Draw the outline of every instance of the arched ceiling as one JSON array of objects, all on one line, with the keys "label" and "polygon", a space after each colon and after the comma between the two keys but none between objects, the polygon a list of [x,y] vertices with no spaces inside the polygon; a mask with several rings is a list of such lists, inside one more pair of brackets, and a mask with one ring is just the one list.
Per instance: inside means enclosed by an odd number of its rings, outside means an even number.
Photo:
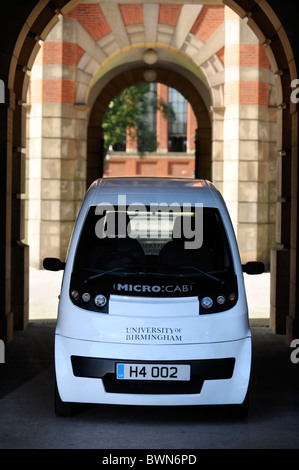
[{"label": "arched ceiling", "polygon": [[153,48],[158,52],[158,61],[156,66],[160,68],[171,69],[176,73],[187,75],[192,83],[198,82],[199,91],[205,94],[205,100],[209,101],[205,87],[209,89],[214,98],[213,102],[218,106],[222,105],[223,89],[223,71],[222,54],[225,40],[224,27],[224,5],[220,2],[197,4],[193,2],[160,2],[156,1],[144,2],[135,0],[128,3],[120,1],[83,0],[72,9],[66,16],[66,21],[72,23],[73,29],[75,22],[76,41],[82,52],[76,68],[81,72],[82,79],[77,87],[76,96],[76,102],[92,105],[99,90],[96,85],[99,79],[109,80],[114,78],[110,72],[122,67],[128,69],[144,65],[143,54],[146,49]]},{"label": "arched ceiling", "polygon": [[[23,27],[19,30],[12,55],[12,59],[7,70],[7,84],[9,89],[14,91],[19,99],[26,100],[28,78],[27,74],[31,69],[40,46],[40,40],[45,40],[61,14],[70,19],[78,20],[78,31],[81,41],[85,37],[90,43],[92,47],[88,53],[81,57],[80,69],[83,76],[81,89],[78,93],[79,97],[86,92],[87,82],[99,72],[102,65],[107,65],[106,61],[113,58],[113,54],[121,54],[128,47],[143,43],[163,44],[164,48],[174,48],[180,53],[187,53],[196,67],[200,67],[203,72],[208,68],[212,91],[221,88],[222,79],[221,62],[221,47],[223,47],[223,30],[218,18],[213,24],[213,17],[210,17],[210,27],[203,29],[200,25],[200,18],[204,16],[207,20],[206,7],[211,6],[216,9],[226,5],[233,9],[242,18],[246,18],[250,27],[262,43],[266,44],[267,50],[274,73],[290,69],[290,80],[285,73],[285,88],[283,83],[283,101],[287,102],[290,81],[297,77],[296,65],[289,39],[278,17],[266,0],[188,0],[184,1],[174,0],[152,0],[148,1],[128,0],[34,0],[30,12]],[[97,19],[98,27],[92,29],[89,23],[90,18]],[[86,8],[92,6],[95,15],[86,14]],[[13,34],[16,29],[14,23]]]}]

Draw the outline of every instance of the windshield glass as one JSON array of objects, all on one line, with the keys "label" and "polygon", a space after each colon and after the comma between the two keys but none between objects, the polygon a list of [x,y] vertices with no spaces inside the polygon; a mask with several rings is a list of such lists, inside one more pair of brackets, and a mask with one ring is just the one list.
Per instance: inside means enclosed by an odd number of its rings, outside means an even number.
[{"label": "windshield glass", "polygon": [[73,271],[89,270],[88,278],[96,274],[117,276],[134,274],[150,276],[201,276],[209,273],[211,278],[232,269],[232,261],[225,231],[218,210],[214,208],[201,208],[200,213],[195,209],[187,212],[180,210],[163,212],[150,210],[136,211],[124,210],[120,211],[114,210],[105,211],[101,214],[97,214],[96,207],[91,207],[87,216],[80,238],[75,258]]}]

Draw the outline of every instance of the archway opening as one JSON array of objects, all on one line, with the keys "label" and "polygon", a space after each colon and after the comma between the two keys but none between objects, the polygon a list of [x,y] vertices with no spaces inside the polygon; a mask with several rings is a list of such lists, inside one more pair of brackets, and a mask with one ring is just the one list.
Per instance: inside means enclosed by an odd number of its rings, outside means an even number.
[{"label": "archway opening", "polygon": [[[261,41],[267,45],[268,54],[272,57],[271,63],[278,82],[282,85],[279,89],[280,97],[278,101],[279,107],[278,150],[278,169],[277,210],[278,214],[276,236],[277,247],[273,252],[273,306],[274,330],[282,330],[288,312],[288,329],[290,337],[294,330],[296,321],[297,285],[296,267],[297,253],[296,247],[297,233],[297,179],[291,177],[297,163],[297,153],[298,132],[296,107],[290,101],[290,84],[296,77],[296,63],[287,35],[279,20],[267,2],[261,2],[252,6],[244,7],[244,2],[228,1],[229,5],[243,18],[249,18],[248,24],[255,32]],[[24,159],[19,149],[24,147],[19,138],[24,135],[24,114],[21,109],[24,98],[24,89],[28,80],[26,67],[31,68],[36,46],[36,38],[45,37],[57,19],[59,12],[55,10],[53,1],[50,8],[39,5],[32,13],[29,23],[30,32],[27,26],[16,40],[15,50],[12,54],[14,59],[7,74],[10,94],[9,117],[9,137],[4,139],[10,149],[7,155],[11,155],[12,148],[16,150],[15,162],[19,161],[15,167],[20,173],[21,169],[20,161]],[[13,192],[14,210],[14,221],[8,213],[4,220],[10,220],[9,226],[4,233],[5,284],[6,288],[10,293],[12,284],[11,273],[11,232],[15,242],[13,246],[17,247],[13,256],[20,254],[15,257],[26,272],[26,256],[21,244],[17,244],[22,238],[21,217],[16,217],[17,213],[22,214],[18,202],[21,191],[17,182]],[[12,309],[6,302],[10,295],[3,295],[5,306],[2,310],[5,314],[4,325],[9,325],[10,331],[12,324],[11,315]],[[5,211],[9,210],[11,203],[11,194],[9,190],[5,196]],[[60,7],[66,11],[78,2],[61,2]],[[277,284],[278,280],[283,287],[278,295]],[[15,279],[13,282],[16,286],[24,281]],[[4,188],[12,187],[5,181]],[[8,182],[11,178],[11,169],[7,168],[10,172]],[[15,92],[16,101],[11,98]],[[12,136],[11,129],[13,124],[14,131]],[[20,67],[15,67],[18,61]],[[16,313],[19,307],[15,305]],[[221,113],[221,109],[216,110]]]},{"label": "archway opening", "polygon": [[[177,55],[174,50],[168,51],[161,47],[161,66],[155,68],[157,82],[177,88],[190,102],[197,120],[196,143],[195,176],[213,180],[224,194],[232,213],[244,261],[264,255],[269,265],[269,248],[261,245],[268,236],[269,219],[264,219],[262,228],[259,219],[263,202],[269,212],[268,200],[262,202],[258,199],[268,181],[260,181],[257,174],[260,170],[258,162],[240,161],[233,147],[236,143],[241,147],[240,138],[220,137],[224,130],[236,125],[238,132],[254,121],[253,125],[258,128],[261,121],[259,117],[252,119],[245,117],[242,122],[239,116],[226,122],[226,111],[223,93],[219,85],[208,88],[205,76],[209,77],[211,63],[205,66],[205,75],[196,74],[186,58],[179,65]],[[70,157],[67,153],[61,154],[58,169],[62,175],[64,195],[54,201],[47,201],[47,210],[52,217],[47,221],[52,231],[54,226],[60,238],[59,246],[55,248],[59,258],[64,258],[75,215],[84,194],[86,172],[86,187],[104,174],[104,165],[103,136],[101,128],[102,119],[111,99],[128,84],[139,83],[143,80],[147,67],[140,64],[140,59],[136,52],[142,55],[137,44],[123,54],[114,56],[94,77],[93,86],[89,91],[89,103],[75,103],[75,110],[77,114],[74,118],[75,125],[70,129],[71,135],[75,133],[77,158]],[[53,173],[43,185],[43,192],[54,194],[55,184],[60,183]],[[149,175],[148,168],[152,169],[152,162],[144,159],[133,172],[142,175],[142,167],[146,168],[146,174]],[[86,131],[83,126],[88,119],[87,136],[87,164],[84,160],[83,148],[78,152],[79,145],[86,140]],[[248,185],[254,186],[253,199],[247,199],[246,192]],[[49,239],[54,239],[55,235],[46,233],[44,247],[46,251],[49,247]],[[55,172],[54,159],[43,163],[44,168],[48,163],[50,172]],[[53,213],[59,204],[60,220],[52,220]],[[216,65],[213,58],[213,66],[217,65],[217,81],[221,72],[219,56]],[[76,98],[84,96],[80,82],[76,92]],[[41,252],[38,262],[40,266],[42,259],[47,254]],[[254,164],[253,178],[247,176]],[[239,168],[243,175],[243,181],[239,182]],[[255,212],[247,216],[253,205]],[[243,200],[238,199],[242,188]],[[153,175],[162,175],[158,169]],[[254,143],[257,144],[259,138],[253,138]],[[53,116],[49,116],[53,121],[53,129],[55,125]],[[68,118],[69,109],[63,119]],[[78,200],[72,197],[76,193]],[[242,211],[243,219],[239,219]],[[276,222],[272,220],[272,228]],[[243,140],[247,140],[247,134]],[[218,150],[221,156],[217,155]]]},{"label": "archway opening", "polygon": [[195,155],[196,119],[189,103],[176,89],[156,82],[144,82],[128,88],[119,94],[109,105],[103,119],[103,129],[106,155],[104,166],[104,176],[151,176],[194,177],[195,169]]},{"label": "archway opening", "polygon": [[[179,92],[185,98],[186,103],[190,103],[190,108],[194,117],[193,128],[190,132],[190,136],[194,141],[194,146],[192,151],[195,156],[194,162],[192,161],[194,157],[188,159],[188,164],[191,168],[186,167],[182,159],[179,160],[172,156],[171,161],[159,159],[160,169],[156,161],[152,176],[171,176],[170,167],[175,168],[176,163],[183,165],[183,171],[187,170],[188,177],[199,177],[211,179],[211,154],[212,150],[211,127],[211,122],[208,110],[206,104],[201,96],[191,82],[187,80],[184,76],[171,70],[155,67],[156,77],[155,82],[162,85],[161,87],[164,93],[171,87]],[[104,156],[102,122],[107,108],[115,96],[125,88],[144,81],[144,77],[145,67],[137,67],[121,73],[112,78],[107,86],[102,89],[94,101],[89,118],[87,137],[87,187],[97,177],[104,174],[103,160]],[[128,170],[132,177],[132,172],[137,175],[140,174],[137,167],[141,168],[140,163],[148,164],[149,160],[147,157],[141,163],[139,158],[134,162],[135,168]],[[164,138],[162,145],[162,154],[168,151],[168,137]],[[164,174],[160,174],[161,168]],[[180,173],[180,177],[185,174]],[[113,89],[113,93],[109,92]],[[125,157],[122,162],[126,160]]]}]

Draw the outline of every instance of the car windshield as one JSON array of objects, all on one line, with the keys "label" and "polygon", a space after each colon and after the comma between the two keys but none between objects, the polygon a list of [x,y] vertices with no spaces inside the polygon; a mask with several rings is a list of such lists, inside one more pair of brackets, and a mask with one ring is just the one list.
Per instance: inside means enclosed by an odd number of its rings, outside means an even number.
[{"label": "car windshield", "polygon": [[95,205],[89,211],[82,230],[76,254],[73,268],[73,272],[86,271],[86,279],[108,275],[115,276],[127,276],[134,275],[150,277],[177,276],[182,277],[189,276],[196,277],[204,275],[216,280],[232,269],[232,260],[226,235],[220,215],[216,208],[201,208],[201,212],[197,212],[196,208],[186,211],[181,210],[171,211],[154,211],[149,208],[142,211],[130,211],[129,208],[121,211],[110,210],[98,215]]}]

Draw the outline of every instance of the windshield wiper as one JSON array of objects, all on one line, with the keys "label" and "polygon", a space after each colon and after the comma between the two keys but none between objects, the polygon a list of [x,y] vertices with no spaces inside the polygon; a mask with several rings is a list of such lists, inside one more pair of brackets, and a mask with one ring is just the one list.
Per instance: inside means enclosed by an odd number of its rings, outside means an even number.
[{"label": "windshield wiper", "polygon": [[[91,280],[95,279],[114,272],[121,271],[125,274],[137,274],[137,273],[132,272],[128,272],[125,267],[118,267],[107,271],[103,271],[93,275],[84,280],[84,284]],[[193,266],[179,266],[180,269],[192,269],[201,274],[223,285],[225,284],[223,280],[206,272],[199,269]],[[187,276],[193,273],[177,273],[179,272],[173,273],[161,273],[151,272],[147,271],[149,272],[139,272],[138,274],[145,274],[149,276],[154,276],[156,277],[168,275],[179,276]]]},{"label": "windshield wiper", "polygon": [[182,266],[182,268],[189,269],[193,269],[201,274],[218,282],[223,285],[224,285],[224,281],[223,280],[212,275],[193,266]]},{"label": "windshield wiper", "polygon": [[[169,271],[167,272],[167,268],[165,265],[164,268],[166,272],[157,272],[153,271],[153,272],[149,271],[148,270],[146,274],[158,277],[163,277],[171,275],[176,277],[177,276],[182,277],[189,276],[196,273],[189,273],[191,272],[184,273]],[[223,280],[206,272],[199,269],[193,266],[180,266],[182,265],[176,267],[177,270],[182,269],[192,269],[201,274],[215,281],[220,283],[222,285],[226,284]]]},{"label": "windshield wiper", "polygon": [[[221,279],[208,273],[197,268],[193,266],[183,266],[179,265],[181,266],[177,266],[177,269],[192,269],[201,274],[213,280],[218,282],[223,285],[226,283]],[[171,272],[167,272],[169,273],[158,273],[155,275],[165,275],[182,276],[182,277],[194,274],[195,273],[186,272],[188,273]]]},{"label": "windshield wiper", "polygon": [[86,283],[90,280],[103,276],[112,272],[114,272],[119,270],[123,270],[126,268],[113,268],[113,269],[106,271],[101,272],[96,274],[89,277],[85,280],[84,279],[84,283]]},{"label": "windshield wiper", "polygon": [[118,267],[107,271],[103,271],[89,277],[85,280],[84,279],[84,283],[86,283],[91,280],[117,271],[124,271],[123,275],[124,274],[140,274],[140,272],[138,273],[127,271],[127,268],[123,267]]}]

